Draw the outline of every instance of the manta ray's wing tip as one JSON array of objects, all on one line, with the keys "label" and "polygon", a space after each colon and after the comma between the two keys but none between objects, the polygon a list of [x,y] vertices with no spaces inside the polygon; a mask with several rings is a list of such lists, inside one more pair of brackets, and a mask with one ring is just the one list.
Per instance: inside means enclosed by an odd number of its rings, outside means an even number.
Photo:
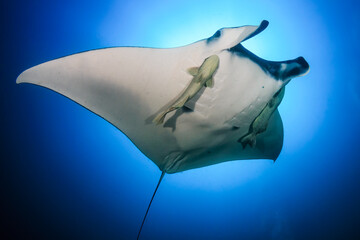
[{"label": "manta ray's wing tip", "polygon": [[35,84],[37,85],[41,85],[40,83],[42,82],[44,73],[43,68],[39,67],[39,65],[30,68],[24,71],[18,76],[16,80],[16,84],[27,83]]},{"label": "manta ray's wing tip", "polygon": [[28,69],[24,71],[18,76],[16,80],[16,84],[18,84],[28,82],[27,80],[28,78],[28,73],[31,68],[29,69]]},{"label": "manta ray's wing tip", "polygon": [[22,72],[16,79],[16,84],[19,84],[25,82],[24,79],[23,74],[24,76],[24,72]]}]

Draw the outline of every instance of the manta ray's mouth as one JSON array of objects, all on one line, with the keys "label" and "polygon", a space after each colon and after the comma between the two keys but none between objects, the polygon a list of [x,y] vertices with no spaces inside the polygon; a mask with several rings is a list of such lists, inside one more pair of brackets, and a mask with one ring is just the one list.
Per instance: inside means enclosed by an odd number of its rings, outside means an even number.
[{"label": "manta ray's mouth", "polygon": [[240,43],[235,46],[226,50],[240,57],[244,57],[248,58],[259,65],[264,71],[272,76],[276,79],[286,81],[292,78],[301,76],[306,75],[309,71],[309,65],[307,61],[303,57],[299,57],[295,59],[291,60],[281,61],[271,61],[263,59],[259,57],[245,48],[241,43]]}]

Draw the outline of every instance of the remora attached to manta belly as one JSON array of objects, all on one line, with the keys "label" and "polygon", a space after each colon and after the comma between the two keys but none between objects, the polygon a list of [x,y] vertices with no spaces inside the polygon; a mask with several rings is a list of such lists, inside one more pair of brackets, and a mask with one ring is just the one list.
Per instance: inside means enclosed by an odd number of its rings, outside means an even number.
[{"label": "remora attached to manta belly", "polygon": [[184,106],[186,102],[196,95],[200,90],[204,86],[209,87],[213,87],[213,76],[219,65],[219,56],[213,55],[204,60],[204,61],[198,69],[197,67],[191,68],[187,71],[194,77],[189,85],[181,95],[168,109],[157,115],[153,122],[157,124],[160,124],[164,122],[164,119],[167,113],[178,109]]},{"label": "remora attached to manta belly", "polygon": [[[100,49],[72,55],[44,63],[27,70],[18,77],[17,83],[27,82],[46,87],[64,95],[107,120],[127,135],[137,147],[163,171],[167,173],[174,173],[232,160],[255,159],[276,159],[281,151],[283,139],[283,128],[280,116],[276,108],[272,109],[271,114],[261,115],[263,110],[278,91],[283,88],[292,78],[303,75],[308,72],[309,66],[302,56],[293,60],[278,62],[263,60],[244,48],[241,43],[263,31],[269,23],[264,20],[259,26],[248,26],[220,29],[212,37],[181,47],[166,49],[123,47]],[[239,140],[251,131],[251,127],[255,119],[263,122],[257,126],[266,126],[266,130],[254,132],[256,140],[252,147],[243,148]],[[195,90],[182,100],[188,111],[181,107],[182,103],[175,107],[176,111],[169,112],[164,106],[175,103],[195,80],[200,80],[200,87],[190,88]],[[164,125],[158,125],[148,121],[150,116],[154,117],[163,111],[167,112]],[[212,67],[205,78],[200,74],[207,65]],[[206,64],[209,59],[216,60],[213,64]]]}]

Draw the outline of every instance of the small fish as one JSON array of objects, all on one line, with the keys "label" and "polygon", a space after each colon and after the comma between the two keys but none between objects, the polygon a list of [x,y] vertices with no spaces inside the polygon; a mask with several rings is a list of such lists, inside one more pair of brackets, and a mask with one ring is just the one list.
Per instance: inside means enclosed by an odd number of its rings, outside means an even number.
[{"label": "small fish", "polygon": [[248,143],[251,147],[255,147],[256,143],[256,136],[261,133],[266,131],[268,124],[270,118],[277,108],[281,102],[283,98],[285,90],[285,87],[282,87],[272,98],[266,105],[264,109],[261,112],[254,120],[250,125],[248,133],[238,140],[242,145],[244,149]]},{"label": "small fish", "polygon": [[213,87],[214,83],[213,76],[219,66],[219,57],[216,55],[212,55],[204,60],[204,61],[200,67],[194,67],[187,70],[193,77],[192,81],[187,87],[182,95],[167,109],[156,116],[153,121],[156,125],[163,124],[166,114],[170,112],[178,109],[184,106],[184,104],[198,93],[203,86],[209,87]]}]

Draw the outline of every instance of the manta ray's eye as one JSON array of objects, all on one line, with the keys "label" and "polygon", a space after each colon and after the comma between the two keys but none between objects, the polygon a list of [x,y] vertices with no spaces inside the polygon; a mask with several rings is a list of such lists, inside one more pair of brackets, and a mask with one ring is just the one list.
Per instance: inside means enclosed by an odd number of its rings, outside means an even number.
[{"label": "manta ray's eye", "polygon": [[219,31],[216,31],[214,35],[207,39],[207,43],[209,43],[213,41],[214,40],[218,39],[221,35],[221,30],[217,30]]},{"label": "manta ray's eye", "polygon": [[214,38],[217,38],[221,36],[221,31],[219,30],[217,31],[216,32],[212,37]]}]

